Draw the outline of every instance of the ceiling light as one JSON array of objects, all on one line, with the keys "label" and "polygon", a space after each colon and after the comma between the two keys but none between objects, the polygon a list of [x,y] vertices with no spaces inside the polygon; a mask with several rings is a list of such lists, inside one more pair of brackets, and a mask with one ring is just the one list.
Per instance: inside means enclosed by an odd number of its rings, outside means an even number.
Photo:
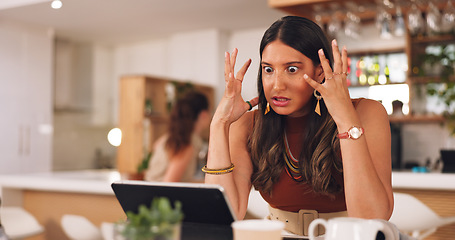
[{"label": "ceiling light", "polygon": [[62,2],[59,0],[53,0],[51,4],[51,7],[54,9],[60,9],[62,6]]}]

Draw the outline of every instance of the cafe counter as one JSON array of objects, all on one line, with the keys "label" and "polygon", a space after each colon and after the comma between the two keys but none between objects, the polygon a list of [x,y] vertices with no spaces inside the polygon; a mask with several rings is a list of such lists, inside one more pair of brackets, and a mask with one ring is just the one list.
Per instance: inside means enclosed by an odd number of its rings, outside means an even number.
[{"label": "cafe counter", "polygon": [[15,175],[0,175],[0,196],[2,200],[2,206],[20,206],[32,214],[45,229],[44,233],[27,239],[32,239],[63,240],[68,239],[60,226],[60,222],[63,215],[67,214],[71,214],[84,216],[96,225],[100,226],[102,222],[114,222],[126,218],[111,188],[111,183],[121,179],[120,175],[117,171],[111,170],[84,170],[82,171],[48,172],[49,173],[35,173]]},{"label": "cafe counter", "polygon": [[[408,193],[416,197],[439,215],[439,216],[444,217],[455,216],[455,174],[451,173],[425,173],[403,172],[393,172],[392,177],[392,184],[394,192]],[[440,228],[433,234],[429,236],[426,240],[431,240],[452,239],[455,235],[455,224],[451,224]]]},{"label": "cafe counter", "polygon": [[[67,239],[60,227],[60,219],[65,214],[73,214],[85,216],[95,224],[99,226],[103,221],[114,222],[124,218],[125,216],[115,197],[110,185],[113,181],[121,180],[120,174],[114,170],[83,170],[79,171],[72,171],[24,174],[16,175],[0,175],[0,195],[3,206],[21,206],[35,216],[40,223],[45,227],[46,231],[39,236],[30,239],[40,239],[57,240]],[[395,192],[410,193],[418,198],[441,216],[455,216],[455,174],[396,172],[392,173],[392,184]],[[455,226],[451,225],[440,229],[428,239],[450,239],[444,237],[448,234],[455,237]]]}]

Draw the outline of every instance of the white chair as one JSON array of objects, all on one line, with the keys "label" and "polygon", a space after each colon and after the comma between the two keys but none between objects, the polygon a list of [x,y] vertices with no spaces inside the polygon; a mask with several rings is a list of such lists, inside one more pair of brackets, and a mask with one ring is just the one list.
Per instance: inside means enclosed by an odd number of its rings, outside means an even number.
[{"label": "white chair", "polygon": [[106,222],[102,222],[100,227],[103,239],[106,240],[122,239],[120,237],[116,237],[115,230],[115,225],[114,223]]},{"label": "white chair", "polygon": [[20,239],[30,237],[41,233],[45,230],[38,222],[35,217],[21,207],[4,207],[6,206],[0,208],[0,218],[6,234],[12,240],[16,239]]},{"label": "white chair", "polygon": [[269,211],[268,204],[262,197],[259,192],[252,188],[250,192],[249,197],[247,211],[252,217],[262,219],[268,216],[269,215]]},{"label": "white chair", "polygon": [[85,217],[76,215],[67,214],[62,217],[61,221],[61,225],[65,233],[70,239],[75,240],[102,240],[103,238],[100,229],[97,227]]},{"label": "white chair", "polygon": [[396,225],[401,232],[411,234],[411,236],[417,239],[424,239],[436,231],[439,227],[450,224],[455,223],[455,216],[451,217],[441,217],[426,205],[412,195],[401,193],[394,193],[394,209],[391,217],[389,221]]}]

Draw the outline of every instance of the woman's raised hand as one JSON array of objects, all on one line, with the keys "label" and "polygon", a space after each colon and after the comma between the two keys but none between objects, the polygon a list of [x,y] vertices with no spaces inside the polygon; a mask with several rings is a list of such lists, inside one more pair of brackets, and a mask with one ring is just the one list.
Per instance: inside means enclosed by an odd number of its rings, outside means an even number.
[{"label": "woman's raised hand", "polygon": [[321,84],[312,79],[309,78],[308,75],[304,75],[305,80],[316,90],[320,93],[323,98],[329,112],[337,123],[338,117],[344,113],[349,112],[348,110],[352,110],[353,108],[348,89],[347,82],[348,61],[346,48],[344,46],[341,53],[340,52],[336,40],[333,40],[332,43],[333,59],[334,57],[333,71],[329,62],[321,48],[318,52],[321,64],[325,77],[325,82]]},{"label": "woman's raised hand", "polygon": [[233,54],[225,53],[225,91],[223,96],[215,112],[213,120],[221,121],[229,124],[237,120],[247,111],[258,104],[258,98],[256,97],[249,101],[250,104],[244,101],[241,95],[242,86],[243,78],[251,63],[251,59],[248,59],[242,67],[234,77],[234,70],[238,51],[236,47],[232,53]]}]

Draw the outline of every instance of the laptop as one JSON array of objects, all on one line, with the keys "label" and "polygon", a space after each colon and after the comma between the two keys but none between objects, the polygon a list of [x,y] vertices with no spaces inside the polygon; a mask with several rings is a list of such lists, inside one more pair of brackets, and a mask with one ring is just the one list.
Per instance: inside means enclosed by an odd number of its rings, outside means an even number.
[{"label": "laptop", "polygon": [[173,203],[178,200],[182,203],[182,210],[184,215],[181,238],[183,240],[188,240],[221,239],[232,240],[233,238],[231,223],[236,220],[235,215],[229,203],[223,188],[218,185],[214,185],[199,183],[172,183],[158,182],[136,181],[128,180],[130,181],[120,181],[112,183],[111,186],[124,212],[131,211],[137,213],[139,205],[143,204],[149,207],[154,197],[167,197]]},{"label": "laptop", "polygon": [[443,163],[443,167],[442,172],[445,173],[455,173],[455,150],[440,150],[441,159]]}]

